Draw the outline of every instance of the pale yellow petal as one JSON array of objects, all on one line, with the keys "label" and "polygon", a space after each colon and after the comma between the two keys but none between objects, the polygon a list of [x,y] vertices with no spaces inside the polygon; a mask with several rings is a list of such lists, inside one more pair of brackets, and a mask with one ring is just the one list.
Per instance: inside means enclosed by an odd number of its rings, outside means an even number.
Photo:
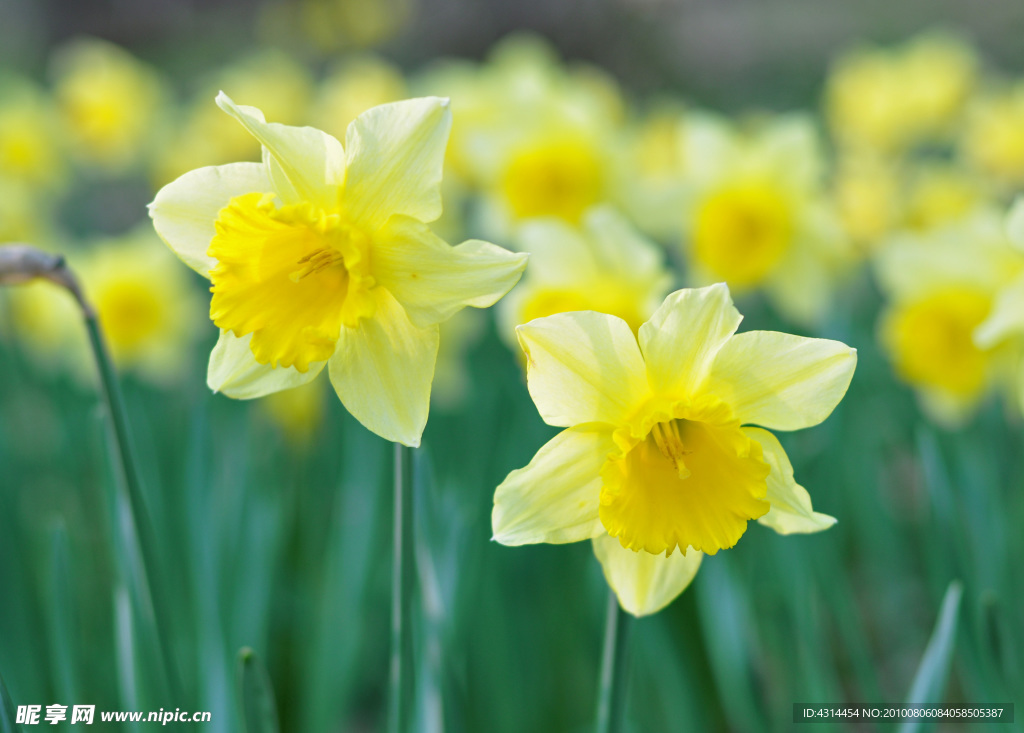
[{"label": "pale yellow petal", "polygon": [[434,234],[427,225],[406,216],[396,216],[375,238],[373,248],[373,275],[400,302],[415,325],[424,327],[444,321],[466,306],[482,308],[491,306],[516,284],[526,266],[528,255],[513,253],[487,242],[474,240],[452,247]]},{"label": "pale yellow petal", "polygon": [[267,364],[260,364],[255,359],[249,345],[251,334],[239,339],[229,331],[223,331],[211,354],[207,379],[210,389],[236,399],[251,399],[299,386],[313,380],[322,370],[326,362],[311,363],[305,374],[293,368],[280,367],[274,368]]},{"label": "pale yellow petal", "polygon": [[761,445],[764,459],[769,465],[771,470],[767,479],[767,499],[771,506],[769,512],[756,521],[773,529],[780,534],[821,532],[835,524],[836,518],[813,510],[810,497],[805,488],[795,482],[792,465],[777,438],[768,431],[758,428],[749,427],[742,430]]},{"label": "pale yellow petal", "polygon": [[681,552],[674,552],[668,557],[623,548],[617,539],[605,534],[593,539],[594,552],[601,564],[606,580],[615,593],[622,608],[629,613],[638,617],[652,614],[664,608],[686,589],[696,575],[703,557],[702,553],[691,549],[685,555]]},{"label": "pale yellow petal", "polygon": [[414,447],[418,445],[427,420],[431,386],[439,344],[438,327],[418,328],[411,323],[401,306],[384,288],[377,287],[371,293],[376,304],[373,317],[361,319],[355,328],[343,327],[336,352],[329,362],[330,379],[345,408],[368,429],[387,440]]},{"label": "pale yellow petal", "polygon": [[1010,336],[1024,334],[1024,275],[1004,288],[995,298],[991,311],[985,320],[974,332],[974,343],[979,347],[985,349],[993,347]]},{"label": "pale yellow petal", "polygon": [[236,163],[227,165],[200,168],[185,174],[161,189],[149,207],[149,212],[157,232],[182,261],[207,279],[216,261],[206,253],[215,233],[215,222],[221,209],[234,197],[248,193],[272,191],[272,185],[262,165],[258,163]]},{"label": "pale yellow petal", "polygon": [[589,539],[605,532],[598,515],[601,484],[600,469],[615,447],[611,431],[581,427],[566,429],[542,447],[526,467],[511,472],[496,490],[492,515],[493,539],[505,545],[519,545],[543,542],[552,543],[566,543]]},{"label": "pale yellow petal", "polygon": [[403,214],[427,223],[438,218],[442,212],[440,187],[444,157],[452,120],[448,100],[435,97],[427,97],[382,105],[363,113],[352,122],[347,131],[346,144],[348,166],[344,205],[356,225],[367,231],[373,231],[383,226],[393,214]]},{"label": "pale yellow petal", "polygon": [[636,339],[626,322],[616,317],[591,311],[578,311],[536,319],[515,329],[527,359],[527,378],[529,391],[542,417],[548,424],[565,427],[590,422],[624,425],[646,398],[648,393],[643,360]]},{"label": "pale yellow petal", "polygon": [[733,305],[728,288],[723,282],[703,288],[679,290],[669,295],[647,323],[640,327],[639,341],[646,365],[648,379],[652,390],[657,395],[680,397],[692,395],[705,379],[718,352],[734,333],[742,318]]},{"label": "pale yellow petal", "polygon": [[778,430],[796,430],[815,425],[827,418],[845,394],[856,366],[856,350],[836,341],[807,338],[771,331],[751,331],[734,336],[718,353],[705,387],[708,393],[717,396],[733,408],[735,416],[743,423],[751,423]]},{"label": "pale yellow petal", "polygon": [[1006,232],[1008,237],[1015,247],[1020,250],[1024,250],[1024,197],[1019,197],[1014,201],[1006,220]]},{"label": "pale yellow petal", "polygon": [[328,209],[336,206],[339,187],[343,184],[345,176],[345,157],[341,142],[329,135],[312,127],[301,127],[265,122],[262,112],[256,108],[236,104],[221,91],[216,100],[217,104],[237,121],[260,142],[264,150],[264,162],[275,191],[286,205],[310,201]]}]

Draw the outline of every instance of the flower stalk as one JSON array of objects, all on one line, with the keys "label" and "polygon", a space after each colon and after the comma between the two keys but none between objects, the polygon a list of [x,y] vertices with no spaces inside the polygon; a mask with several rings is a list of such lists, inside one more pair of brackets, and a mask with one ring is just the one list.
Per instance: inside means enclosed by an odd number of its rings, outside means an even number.
[{"label": "flower stalk", "polygon": [[408,730],[412,696],[411,612],[414,587],[414,530],[412,512],[412,448],[394,443],[394,480],[391,650],[388,701],[388,720],[387,729],[389,733],[401,733]]},{"label": "flower stalk", "polygon": [[633,618],[622,609],[614,591],[609,590],[608,603],[596,717],[595,733],[620,733],[624,730],[625,712],[630,664],[630,640]]},{"label": "flower stalk", "polygon": [[140,603],[154,629],[168,690],[173,699],[181,699],[181,686],[171,652],[168,620],[159,582],[155,536],[145,507],[137,461],[134,454],[127,415],[115,368],[101,328],[96,310],[86,298],[77,278],[62,256],[43,252],[31,246],[19,243],[0,247],[0,286],[22,284],[37,279],[44,279],[64,288],[73,296],[81,311],[99,374],[101,391],[110,418],[112,454],[120,474],[117,486],[125,493],[114,497],[114,507],[127,500],[129,527],[125,527],[129,542],[137,543],[141,557],[137,576],[131,580],[138,590]]}]

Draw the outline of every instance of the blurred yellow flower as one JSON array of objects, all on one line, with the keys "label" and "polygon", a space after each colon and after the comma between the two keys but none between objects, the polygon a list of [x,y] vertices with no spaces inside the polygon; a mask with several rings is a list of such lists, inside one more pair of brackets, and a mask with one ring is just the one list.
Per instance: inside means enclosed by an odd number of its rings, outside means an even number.
[{"label": "blurred yellow flower", "polygon": [[309,382],[329,363],[330,378],[343,404],[366,427],[389,440],[417,446],[426,421],[438,342],[438,324],[466,306],[490,307],[519,280],[527,258],[475,239],[452,248],[426,226],[441,214],[440,181],[451,116],[446,100],[426,98],[379,106],[359,116],[349,127],[344,150],[338,140],[314,128],[267,123],[259,109],[236,105],[222,93],[217,102],[264,146],[263,163],[238,163],[194,170],[162,189],[149,208],[157,231],[183,261],[212,282],[211,318],[222,332],[211,358],[207,384],[233,398],[253,398]]},{"label": "blurred yellow flower", "polygon": [[88,297],[96,309],[115,363],[121,368],[130,370],[155,383],[167,383],[181,377],[189,362],[191,344],[201,332],[196,320],[203,310],[203,304],[189,278],[154,234],[148,225],[128,235],[101,243],[75,264]]},{"label": "blurred yellow flower", "polygon": [[834,195],[838,212],[845,230],[853,242],[863,251],[870,251],[900,223],[903,213],[903,195],[901,171],[894,165],[882,157],[871,154],[847,154],[837,162],[834,184]]},{"label": "blurred yellow flower", "polygon": [[[201,300],[186,275],[148,226],[123,236],[94,243],[89,249],[69,252],[67,258],[79,277],[86,297],[96,310],[113,358],[117,366],[155,384],[164,385],[180,377],[189,363],[190,347],[199,333],[195,319],[202,311]],[[37,363],[51,367],[55,365],[68,370],[83,382],[94,379],[93,357],[87,346],[78,307],[64,291],[47,283],[37,283],[18,289],[12,296],[12,319],[15,331]]]},{"label": "blurred yellow flower", "polygon": [[1024,254],[1011,247],[998,216],[986,211],[929,232],[898,235],[880,251],[874,263],[879,282],[889,302],[879,322],[879,338],[889,354],[898,375],[916,389],[923,409],[936,421],[951,426],[963,421],[988,390],[1000,382],[1009,363],[1010,353],[992,346],[1000,339],[979,340],[979,328],[991,315],[996,295],[1024,271]]},{"label": "blurred yellow flower", "polygon": [[623,105],[617,86],[601,73],[586,67],[565,70],[547,43],[531,36],[513,36],[499,43],[472,82],[464,78],[461,88],[453,92],[456,113],[463,126],[462,107],[467,108],[466,127],[459,134],[455,156],[470,169],[467,177],[482,187],[485,195],[484,228],[499,235],[509,233],[524,219],[555,216],[576,225],[589,207],[612,200],[621,181],[618,172],[619,145],[614,141],[623,123]]},{"label": "blurred yellow flower", "polygon": [[825,316],[837,278],[853,255],[838,216],[823,190],[820,145],[811,122],[800,115],[766,120],[747,133],[710,118],[692,119],[688,127],[689,180],[693,188],[691,204],[685,216],[691,279],[698,285],[723,279],[738,292],[760,288],[786,317],[803,324],[813,324]]},{"label": "blurred yellow flower", "polygon": [[981,172],[994,177],[1002,184],[1019,184],[1024,182],[1024,83],[1020,83],[1001,93],[981,98],[970,108],[964,128],[961,143],[965,158]]},{"label": "blurred yellow flower", "polygon": [[945,164],[920,164],[911,171],[908,184],[905,218],[907,227],[919,231],[937,228],[967,217],[973,213],[988,206],[989,200],[988,192],[979,177],[961,167]]},{"label": "blurred yellow flower", "polygon": [[528,387],[544,421],[566,429],[539,450],[527,467],[511,472],[496,491],[492,519],[494,538],[505,545],[590,540],[623,609],[638,616],[657,612],[690,583],[703,555],[734,546],[753,518],[781,533],[816,532],[832,526],[834,518],[813,511],[808,493],[794,481],[791,464],[778,440],[764,428],[790,431],[818,424],[829,415],[847,391],[856,363],[856,351],[838,342],[763,331],[734,334],[741,319],[724,284],[672,293],[636,335],[620,318],[593,312],[562,313],[519,326],[518,333],[528,364]]},{"label": "blurred yellow flower", "polygon": [[232,119],[224,115],[208,101],[222,89],[233,98],[260,109],[271,118],[290,125],[306,124],[310,102],[313,94],[313,82],[307,69],[288,55],[276,50],[264,50],[243,58],[216,72],[193,101],[176,133],[153,160],[152,177],[157,186],[162,185],[195,168],[243,160],[258,160],[261,152],[260,144]]},{"label": "blurred yellow flower", "polygon": [[114,172],[136,165],[149,150],[162,115],[163,92],[161,80],[152,69],[118,46],[98,39],[83,38],[58,49],[53,58],[55,96],[73,152],[82,161]]},{"label": "blurred yellow flower", "polygon": [[919,142],[950,136],[974,83],[978,63],[973,49],[957,36],[931,31],[892,49],[860,48],[840,57],[827,81],[826,104],[829,121],[840,141],[847,144],[888,153],[898,152]]},{"label": "blurred yellow flower", "polygon": [[42,91],[25,81],[0,78],[0,178],[19,183],[36,190],[50,190],[62,183],[66,175],[64,153],[60,146],[59,125],[55,108]]},{"label": "blurred yellow flower", "polygon": [[687,204],[688,187],[686,183],[687,157],[686,114],[677,102],[661,100],[640,121],[630,126],[626,133],[627,160],[625,166],[626,181],[621,191],[622,207],[642,231],[656,237],[667,240],[679,238],[682,226],[679,213]]},{"label": "blurred yellow flower", "polygon": [[664,263],[660,249],[637,233],[625,219],[613,210],[601,207],[590,210],[584,217],[579,230],[558,219],[535,220],[522,225],[517,240],[519,250],[530,253],[531,265],[522,283],[504,299],[499,308],[502,337],[514,344],[516,326],[538,318],[561,312],[591,310],[614,315],[626,321],[634,332],[650,317],[668,292],[672,279]]}]

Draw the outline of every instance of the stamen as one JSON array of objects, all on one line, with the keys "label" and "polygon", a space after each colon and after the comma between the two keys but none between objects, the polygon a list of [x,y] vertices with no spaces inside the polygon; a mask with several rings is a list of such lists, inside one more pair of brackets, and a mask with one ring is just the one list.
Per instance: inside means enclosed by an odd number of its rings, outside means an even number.
[{"label": "stamen", "polygon": [[678,473],[680,479],[687,479],[692,473],[684,462],[682,457],[692,452],[685,449],[676,420],[655,424],[651,431],[651,435],[662,455],[672,461]]},{"label": "stamen", "polygon": [[322,248],[304,256],[298,260],[297,264],[305,266],[291,273],[289,277],[293,282],[297,282],[310,275],[319,272],[324,269],[335,264],[343,261],[343,254],[334,248]]}]

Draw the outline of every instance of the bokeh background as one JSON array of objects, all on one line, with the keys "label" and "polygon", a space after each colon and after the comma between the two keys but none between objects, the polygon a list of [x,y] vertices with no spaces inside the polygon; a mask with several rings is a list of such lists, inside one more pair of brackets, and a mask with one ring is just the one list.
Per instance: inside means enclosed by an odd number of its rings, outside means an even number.
[{"label": "bokeh background", "polygon": [[[629,696],[631,731],[788,731],[794,702],[900,702],[908,699],[950,582],[963,583],[949,674],[934,703],[1022,702],[1024,686],[1024,446],[1018,390],[993,377],[954,410],[935,406],[879,335],[879,315],[898,300],[875,258],[909,229],[926,240],[930,226],[886,207],[936,166],[971,181],[970,196],[1001,222],[1020,186],[1019,172],[987,169],[958,130],[863,151],[845,139],[827,101],[846,51],[867,45],[894,48],[923,33],[949,33],[971,53],[971,101],[1024,80],[1024,7],[1018,2],[670,0],[471,2],[466,0],[90,1],[3,0],[0,9],[0,148],[28,129],[44,141],[0,162],[0,237],[66,253],[109,312],[104,317],[119,363],[160,559],[158,580],[181,678],[181,699],[170,699],[148,617],[133,591],[136,555],[124,535],[92,364],[71,303],[43,284],[1,295],[0,322],[0,671],[15,704],[95,704],[101,709],[200,709],[214,713],[204,730],[241,731],[237,653],[251,646],[270,674],[284,732],[382,730],[388,643],[391,448],[348,416],[322,379],[294,393],[247,403],[209,394],[204,364],[217,332],[205,316],[204,283],[165,253],[149,227],[145,206],[159,187],[190,168],[259,156],[223,127],[212,97],[218,88],[284,122],[337,122],[369,105],[424,91],[452,94],[455,119],[479,136],[470,156],[497,144],[479,119],[460,118],[460,96],[474,84],[437,72],[439,59],[457,58],[500,98],[494,48],[513,32],[530,31],[550,43],[548,75],[583,84],[565,68],[601,69],[598,97],[612,87],[623,116],[613,145],[630,152],[653,113],[666,107],[746,123],[774,112],[804,112],[823,141],[815,193],[837,210],[850,251],[814,319],[796,317],[757,289],[738,298],[745,325],[841,339],[859,350],[859,366],[847,398],[823,426],[780,437],[816,507],[840,520],[821,535],[782,537],[753,524],[737,547],[706,560],[693,585],[665,611],[635,624]],[[500,320],[487,312],[449,325],[423,450],[417,451],[417,731],[583,731],[593,724],[606,588],[589,544],[506,548],[489,541],[493,489],[555,433],[537,416]],[[518,229],[473,202],[496,194],[457,170],[453,212],[439,227],[454,240],[479,235],[518,247]],[[693,281],[683,218],[694,202],[685,195],[664,204],[677,226],[646,225],[642,205],[626,214],[658,244],[676,287]],[[979,230],[955,220],[967,207],[942,199],[935,225],[961,226],[952,236],[969,263]],[[98,89],[121,102],[89,125],[74,116]],[[640,162],[626,155],[624,186],[638,191]],[[1009,128],[1024,131],[1024,112],[1006,112]],[[853,190],[880,194],[858,210]],[[1018,371],[1015,347],[1006,347],[1009,374]]]}]

